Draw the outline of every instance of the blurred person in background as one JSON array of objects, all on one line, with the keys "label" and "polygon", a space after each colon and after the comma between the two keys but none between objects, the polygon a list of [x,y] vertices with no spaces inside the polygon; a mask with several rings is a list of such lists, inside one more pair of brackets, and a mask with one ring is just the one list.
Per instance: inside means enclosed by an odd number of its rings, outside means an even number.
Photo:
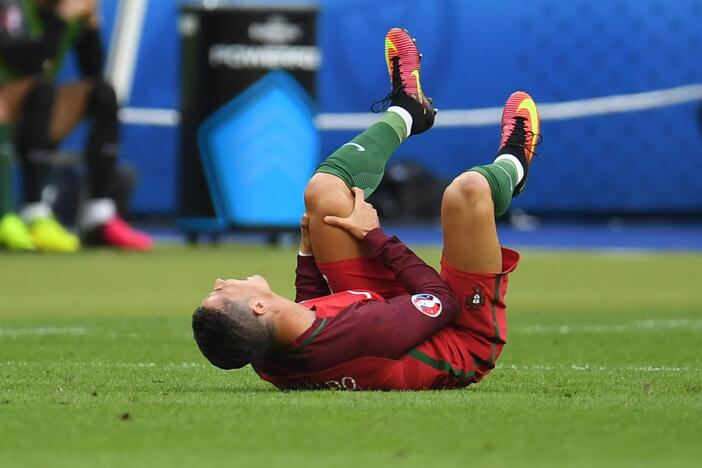
[{"label": "blurred person in background", "polygon": [[[13,250],[34,250],[34,246],[27,228],[20,216],[16,212],[16,208],[14,196],[13,173],[14,154],[10,134],[9,109],[2,92],[0,92],[0,246]],[[16,28],[9,27],[18,19],[12,14],[13,10],[11,6],[20,3],[0,0],[0,49],[10,44],[18,34],[11,34]],[[5,82],[4,77],[0,76],[0,90]]]},{"label": "blurred person in background", "polygon": [[[105,245],[134,250],[148,250],[152,243],[149,236],[132,228],[118,214],[112,194],[117,178],[117,153],[119,138],[118,105],[114,89],[101,78],[104,56],[99,34],[96,0],[0,0],[0,27],[3,39],[0,43],[0,102],[5,102],[6,120],[14,125],[12,136],[24,178],[24,205],[21,214],[32,244],[39,250],[69,252],[77,250],[82,242],[58,222],[49,204],[41,198],[47,182],[51,159],[58,144],[87,116],[91,123],[84,153],[88,179],[87,199],[82,209],[79,226],[84,242],[91,245]],[[82,77],[80,81],[63,85],[54,84],[55,76],[70,49],[75,50]]]},{"label": "blurred person in background", "polygon": [[34,250],[34,246],[27,228],[20,216],[15,211],[15,207],[13,180],[13,168],[14,156],[8,132],[8,116],[7,107],[4,101],[0,98],[0,245],[11,250]]}]

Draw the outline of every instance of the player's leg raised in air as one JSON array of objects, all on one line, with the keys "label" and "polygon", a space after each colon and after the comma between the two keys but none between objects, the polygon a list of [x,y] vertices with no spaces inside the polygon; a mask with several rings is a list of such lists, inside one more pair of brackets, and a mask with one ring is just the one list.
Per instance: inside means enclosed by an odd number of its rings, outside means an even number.
[{"label": "player's leg raised in air", "polygon": [[451,265],[463,270],[478,273],[484,272],[491,273],[500,272],[502,267],[502,256],[495,226],[495,218],[503,214],[508,208],[512,198],[524,190],[530,164],[534,154],[534,148],[540,138],[538,113],[533,100],[528,94],[520,91],[511,95],[504,108],[502,119],[502,136],[497,156],[492,164],[477,166],[455,178],[445,191],[442,203],[442,227],[444,235],[444,256]]},{"label": "player's leg raised in air", "polygon": [[[407,137],[424,132],[433,125],[435,112],[431,105],[431,100],[423,95],[420,80],[420,54],[413,39],[406,30],[394,28],[387,33],[385,40],[385,53],[392,89],[386,98],[390,106],[375,124],[349,142],[343,145],[321,164],[311,179],[305,191],[305,202],[313,251],[322,272],[327,276],[332,290],[351,289],[371,286],[364,279],[372,279],[375,274],[380,275],[379,281],[387,281],[387,285],[378,292],[392,296],[403,292],[400,288],[393,291],[394,276],[390,273],[383,275],[384,268],[372,259],[360,260],[363,256],[358,241],[345,231],[324,223],[324,217],[330,215],[344,217],[351,215],[354,205],[351,187],[360,187],[367,198],[377,188],[384,174],[386,164],[396,149]],[[349,275],[349,268],[356,269],[358,281],[347,281],[355,275]],[[347,274],[341,275],[335,274],[343,268]],[[349,260],[354,265],[342,263]],[[377,281],[374,286],[378,289]]]},{"label": "player's leg raised in air", "polygon": [[442,228],[444,239],[442,275],[456,293],[463,308],[455,324],[457,328],[466,331],[466,344],[478,366],[478,379],[492,368],[506,340],[506,308],[504,300],[507,286],[507,274],[515,269],[519,259],[517,252],[500,247],[494,219],[507,211],[512,198],[524,190],[536,145],[540,142],[538,112],[532,98],[525,92],[516,92],[509,97],[502,115],[502,136],[496,158],[492,164],[475,167],[455,178],[445,191],[442,202]]}]

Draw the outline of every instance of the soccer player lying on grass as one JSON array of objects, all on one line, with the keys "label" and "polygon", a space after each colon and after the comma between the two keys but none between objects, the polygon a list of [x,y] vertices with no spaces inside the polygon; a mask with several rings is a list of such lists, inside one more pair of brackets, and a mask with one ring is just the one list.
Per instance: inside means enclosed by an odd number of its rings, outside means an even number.
[{"label": "soccer player lying on grass", "polygon": [[216,280],[215,287],[192,316],[193,335],[202,353],[217,367],[231,369],[251,364],[260,377],[283,389],[412,390],[462,387],[479,381],[493,368],[506,340],[505,298],[508,274],[516,268],[520,255],[499,245],[494,218],[505,212],[512,198],[524,189],[538,136],[539,122],[534,102],[525,92],[514,93],[507,102],[502,117],[502,138],[493,164],[475,167],[454,179],[443,194],[441,219],[444,242],[440,274],[427,265],[395,237],[387,237],[381,229],[375,209],[363,199],[377,188],[389,157],[406,137],[427,131],[434,123],[435,110],[422,92],[419,75],[421,57],[412,38],[403,30],[391,29],[386,36],[386,57],[392,85],[391,105],[377,123],[335,152],[316,170],[305,191],[306,214],[302,218],[302,238],[296,276],[297,295],[295,303],[274,293],[264,278],[255,275],[244,280]]}]

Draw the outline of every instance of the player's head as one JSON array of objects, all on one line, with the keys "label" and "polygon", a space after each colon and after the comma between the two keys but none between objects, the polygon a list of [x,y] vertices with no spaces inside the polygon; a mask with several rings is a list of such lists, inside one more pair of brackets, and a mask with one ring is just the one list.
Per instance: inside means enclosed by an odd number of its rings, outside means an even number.
[{"label": "player's head", "polygon": [[272,348],[275,343],[274,323],[266,316],[266,300],[274,295],[265,279],[259,276],[254,276],[243,280],[217,280],[213,290],[195,311],[192,318],[192,326],[195,340],[201,352],[214,365],[223,369],[234,369],[243,367]]}]

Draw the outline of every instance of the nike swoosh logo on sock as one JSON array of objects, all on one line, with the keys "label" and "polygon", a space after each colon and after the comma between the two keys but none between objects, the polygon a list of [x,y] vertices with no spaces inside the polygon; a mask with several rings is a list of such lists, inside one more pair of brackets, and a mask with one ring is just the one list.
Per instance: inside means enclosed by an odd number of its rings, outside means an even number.
[{"label": "nike swoosh logo on sock", "polygon": [[364,147],[356,143],[350,142],[343,145],[341,146],[352,146],[356,147],[358,151],[363,152],[367,151],[366,150]]},{"label": "nike swoosh logo on sock", "polygon": [[502,167],[498,165],[495,166],[497,167],[503,171],[508,177],[510,184],[510,192],[512,192],[514,191],[514,187],[512,179],[512,176]]}]

